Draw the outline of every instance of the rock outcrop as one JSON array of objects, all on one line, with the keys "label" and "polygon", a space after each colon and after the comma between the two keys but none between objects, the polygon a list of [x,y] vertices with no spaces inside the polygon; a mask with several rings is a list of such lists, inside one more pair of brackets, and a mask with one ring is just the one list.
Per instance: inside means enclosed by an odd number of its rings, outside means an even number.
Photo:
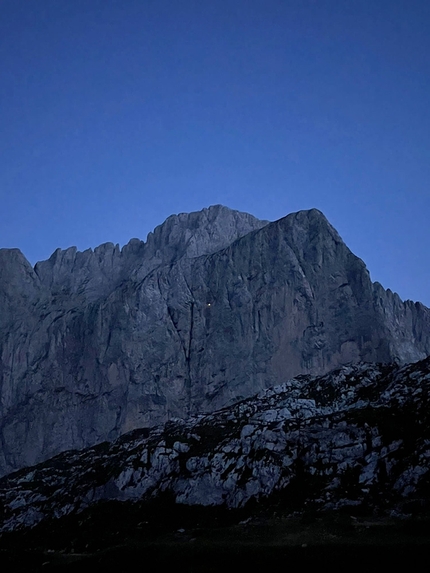
[{"label": "rock outcrop", "polygon": [[113,443],[104,443],[81,452],[67,452],[35,467],[17,472],[0,480],[1,531],[10,531],[33,526],[45,520],[78,513],[102,500],[137,501],[153,500],[167,492],[176,503],[207,506],[216,505],[239,509],[252,501],[281,504],[287,511],[339,509],[350,506],[350,511],[406,514],[428,512],[430,500],[430,358],[408,366],[360,364],[342,367],[322,377],[300,376],[215,413],[182,420],[172,420],[149,431],[137,430],[120,438]]},{"label": "rock outcrop", "polygon": [[271,224],[217,205],[197,213],[172,216],[143,242],[135,239],[121,250],[111,244],[80,253],[73,249],[55,252],[50,259],[31,267],[18,250],[0,250],[0,302],[0,470],[2,474],[38,462],[67,449],[87,447],[140,427],[152,427],[169,419],[207,413],[229,405],[298,374],[321,374],[347,362],[411,362],[430,355],[430,310],[419,303],[402,302],[398,296],[371,282],[364,263],[352,254],[321,212],[316,210],[297,212]]}]

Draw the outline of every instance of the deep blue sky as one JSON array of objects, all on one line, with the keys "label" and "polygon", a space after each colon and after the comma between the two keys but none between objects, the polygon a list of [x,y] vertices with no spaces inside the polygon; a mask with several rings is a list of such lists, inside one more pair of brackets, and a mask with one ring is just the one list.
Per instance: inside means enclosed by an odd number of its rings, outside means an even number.
[{"label": "deep blue sky", "polygon": [[0,247],[19,247],[32,263],[50,256],[55,248],[76,245],[80,250],[108,241],[125,243],[134,236],[142,238],[172,213],[194,211],[218,202],[272,221],[296,210],[316,207],[323,211],[351,249],[366,262],[372,277],[401,295],[430,305],[430,0],[39,0],[0,0]]}]

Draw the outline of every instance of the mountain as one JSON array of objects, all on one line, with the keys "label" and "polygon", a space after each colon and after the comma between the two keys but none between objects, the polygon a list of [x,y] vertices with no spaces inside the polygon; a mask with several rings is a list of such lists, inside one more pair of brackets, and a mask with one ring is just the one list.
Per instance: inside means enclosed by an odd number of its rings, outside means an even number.
[{"label": "mountain", "polygon": [[337,366],[351,362],[406,363],[422,359],[430,354],[430,310],[420,303],[402,302],[397,295],[370,280],[365,264],[349,250],[321,212],[314,210],[297,212],[272,223],[218,205],[199,212],[171,216],[144,241],[134,239],[122,249],[109,243],[80,253],[74,248],[56,251],[49,260],[36,264],[34,270],[18,250],[0,249],[0,474],[32,465],[68,449],[80,449],[111,439],[137,428],[149,428],[175,417],[183,418],[213,412],[300,374],[323,374]]},{"label": "mountain", "polygon": [[[357,364],[341,367],[323,376],[300,376],[212,414],[170,421],[149,431],[136,430],[110,443],[106,442],[85,450],[67,452],[29,469],[25,469],[0,479],[1,531],[21,530],[48,521],[87,512],[102,501],[151,502],[165,498],[176,504],[241,508],[257,503],[262,507],[276,507],[285,511],[310,511],[346,510],[356,515],[400,515],[428,513],[430,506],[430,357],[423,361],[406,366]],[[141,506],[139,521],[145,520],[145,506]]]}]

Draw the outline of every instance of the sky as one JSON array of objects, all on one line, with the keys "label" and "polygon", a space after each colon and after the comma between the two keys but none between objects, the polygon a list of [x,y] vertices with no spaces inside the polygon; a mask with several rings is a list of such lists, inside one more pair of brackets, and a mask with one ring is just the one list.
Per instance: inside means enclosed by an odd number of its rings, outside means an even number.
[{"label": "sky", "polygon": [[426,0],[76,0],[0,0],[0,247],[21,249],[31,263],[48,258],[57,247],[77,246],[81,251],[108,241],[124,245],[133,237],[143,238],[172,213],[195,211],[219,203],[273,221],[295,211],[316,207],[323,212],[353,252],[365,261],[372,278],[406,299],[419,300],[430,307],[430,2]]}]

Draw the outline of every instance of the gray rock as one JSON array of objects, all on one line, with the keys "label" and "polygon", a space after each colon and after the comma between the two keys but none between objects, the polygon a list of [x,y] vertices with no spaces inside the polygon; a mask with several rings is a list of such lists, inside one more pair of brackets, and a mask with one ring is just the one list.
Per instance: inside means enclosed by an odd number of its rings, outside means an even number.
[{"label": "gray rock", "polygon": [[259,500],[260,508],[282,499],[285,511],[339,509],[346,506],[370,512],[406,514],[413,505],[417,513],[429,511],[428,482],[430,471],[430,412],[429,407],[430,363],[429,359],[408,366],[363,364],[344,366],[322,377],[302,376],[229,407],[208,415],[171,421],[148,432],[137,430],[111,443],[104,443],[86,450],[66,452],[33,468],[21,470],[0,480],[0,531],[19,530],[50,519],[80,512],[101,500],[136,501],[153,500],[167,492],[176,503],[192,505],[224,505],[230,508],[242,507],[252,500]]},{"label": "gray rock", "polygon": [[322,214],[318,210],[302,211],[270,224],[218,205],[197,213],[171,216],[144,242],[134,239],[121,250],[110,243],[79,254],[74,248],[57,252],[33,269],[18,250],[0,250],[0,311],[0,470],[2,474],[35,463],[70,448],[84,448],[140,427],[151,427],[172,418],[207,413],[226,406],[298,374],[320,374],[347,362],[411,362],[430,355],[430,310],[418,303],[402,302],[398,296],[371,282],[364,263],[352,254]]},{"label": "gray rock", "polygon": [[131,279],[141,280],[154,269],[162,265],[169,265],[182,257],[195,257],[205,254],[210,254],[227,246],[237,239],[248,233],[265,225],[268,221],[260,221],[251,215],[234,211],[220,205],[216,205],[198,212],[171,216],[161,225],[148,235],[146,243],[138,239],[133,239],[121,250],[112,243],[105,243],[96,248],[80,252],[74,247],[65,250],[57,249],[49,259],[36,264],[35,271],[42,283],[55,295],[83,295],[85,302],[91,302],[112,292],[122,281]]}]

